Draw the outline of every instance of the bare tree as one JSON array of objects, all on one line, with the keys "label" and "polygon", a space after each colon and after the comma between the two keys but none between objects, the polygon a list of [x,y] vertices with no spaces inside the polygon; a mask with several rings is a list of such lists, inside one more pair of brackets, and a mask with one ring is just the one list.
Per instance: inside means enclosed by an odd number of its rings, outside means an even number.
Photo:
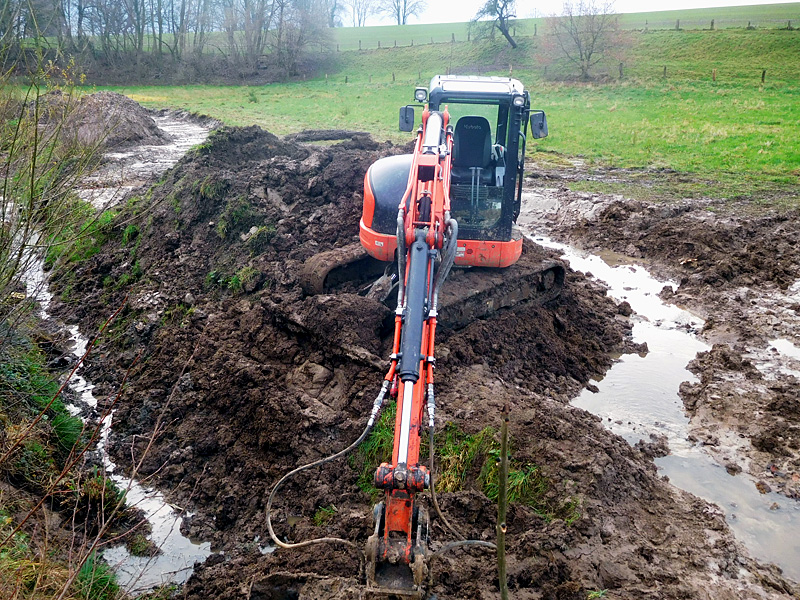
[{"label": "bare tree", "polygon": [[484,25],[492,31],[495,27],[501,32],[512,48],[516,48],[517,44],[511,35],[510,28],[516,16],[516,0],[486,0],[485,4],[482,6],[473,18],[470,25],[474,27]]},{"label": "bare tree", "polygon": [[556,60],[560,60],[578,69],[582,80],[590,80],[592,68],[605,59],[612,58],[620,58],[620,52],[624,51],[625,44],[620,33],[617,17],[614,13],[613,1],[605,0],[567,0],[563,6],[562,16],[549,18],[550,38],[548,42],[552,47],[548,49],[553,53]]},{"label": "bare tree", "polygon": [[340,27],[343,25],[342,17],[346,12],[346,4],[341,0],[326,0],[325,7],[327,15],[328,25],[329,28]]},{"label": "bare tree", "polygon": [[389,16],[396,21],[396,25],[405,25],[410,17],[419,15],[425,7],[425,0],[385,0],[385,2],[378,11]]},{"label": "bare tree", "polygon": [[348,9],[352,18],[353,27],[363,27],[365,24],[366,18],[375,12],[375,4],[374,0],[345,0],[345,5]]}]

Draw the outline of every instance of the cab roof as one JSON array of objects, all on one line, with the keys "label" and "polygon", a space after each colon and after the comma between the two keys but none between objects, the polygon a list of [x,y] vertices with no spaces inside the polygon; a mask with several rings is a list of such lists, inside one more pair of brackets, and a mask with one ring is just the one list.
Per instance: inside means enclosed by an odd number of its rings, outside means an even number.
[{"label": "cab roof", "polygon": [[472,98],[478,99],[482,98],[499,100],[525,94],[524,87],[519,80],[507,77],[463,76],[449,76],[437,75],[430,81],[429,96],[434,102],[441,97],[452,99],[461,98],[465,99]]}]

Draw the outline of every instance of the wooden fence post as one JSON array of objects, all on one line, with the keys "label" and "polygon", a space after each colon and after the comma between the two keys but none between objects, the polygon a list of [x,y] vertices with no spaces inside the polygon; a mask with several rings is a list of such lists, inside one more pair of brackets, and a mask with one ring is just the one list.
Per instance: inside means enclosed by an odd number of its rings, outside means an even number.
[{"label": "wooden fence post", "polygon": [[619,63],[619,78],[622,79],[624,75],[623,74],[623,62]]},{"label": "wooden fence post", "polygon": [[537,25],[538,24],[534,23],[534,37],[538,36],[537,35]]},{"label": "wooden fence post", "polygon": [[360,39],[359,41],[359,50],[363,49],[362,48],[362,43]]},{"label": "wooden fence post", "polygon": [[470,42],[471,38],[471,33],[472,32],[468,31],[467,41]]},{"label": "wooden fence post", "polygon": [[667,68],[666,64],[663,68],[663,78],[666,78],[667,76]]},{"label": "wooden fence post", "polygon": [[713,31],[715,28],[715,21],[716,20],[712,19],[710,29]]},{"label": "wooden fence post", "polygon": [[715,83],[716,82],[717,76],[717,70],[715,67],[712,71],[712,79]]},{"label": "wooden fence post", "polygon": [[455,34],[453,33],[451,33],[451,43],[454,43],[456,41],[455,36]]},{"label": "wooden fence post", "polygon": [[394,40],[394,46],[396,49],[397,45],[397,41],[395,40]]},{"label": "wooden fence post", "polygon": [[763,69],[762,72],[761,78],[761,82],[762,84],[765,83],[766,69]]},{"label": "wooden fence post", "polygon": [[395,74],[393,71],[392,76],[392,81],[394,84],[395,80]]},{"label": "wooden fence post", "polygon": [[676,22],[675,30],[680,30],[680,19],[677,19]]},{"label": "wooden fence post", "polygon": [[381,44],[380,40],[378,40],[378,45],[376,46],[380,49],[381,48]]},{"label": "wooden fence post", "polygon": [[345,84],[349,83],[348,82],[348,77],[346,74],[345,79]]}]

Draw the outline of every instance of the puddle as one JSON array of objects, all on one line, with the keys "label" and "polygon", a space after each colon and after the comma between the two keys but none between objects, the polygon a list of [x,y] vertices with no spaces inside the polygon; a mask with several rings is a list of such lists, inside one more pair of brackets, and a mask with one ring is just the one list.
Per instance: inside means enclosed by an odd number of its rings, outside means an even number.
[{"label": "puddle", "polygon": [[[677,288],[676,282],[656,280],[642,267],[619,255],[611,253],[603,257],[583,253],[538,234],[533,238],[543,246],[558,250],[574,269],[587,272],[608,285],[610,297],[628,301],[635,312],[633,332],[634,341],[647,343],[649,351],[645,356],[624,354],[597,384],[599,393],[585,391],[572,403],[601,417],[607,428],[634,444],[640,440],[650,441],[650,434],[667,436],[670,455],[654,460],[660,473],[669,477],[672,484],[718,505],[738,540],[742,541],[755,558],[779,565],[787,577],[800,581],[800,503],[775,493],[761,494],[755,487],[756,480],[746,474],[731,475],[700,446],[687,440],[689,420],[685,414],[678,390],[683,381],[698,381],[685,367],[697,353],[711,348],[694,334],[703,327],[703,320],[676,306],[664,304],[657,295],[667,285]],[[770,346],[785,356],[800,359],[800,349],[786,340],[774,340]],[[742,443],[738,438],[724,441],[729,447]]]},{"label": "puddle", "polygon": [[769,345],[770,349],[774,349],[778,352],[795,360],[800,362],[800,349],[790,341],[783,339],[778,339],[770,341]]}]

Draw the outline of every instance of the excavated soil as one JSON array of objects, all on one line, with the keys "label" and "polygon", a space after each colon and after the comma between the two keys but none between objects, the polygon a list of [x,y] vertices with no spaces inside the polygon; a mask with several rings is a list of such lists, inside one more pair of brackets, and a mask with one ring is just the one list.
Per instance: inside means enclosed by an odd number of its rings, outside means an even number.
[{"label": "excavated soil", "polygon": [[543,228],[555,236],[590,250],[610,249],[646,262],[650,269],[679,283],[676,291],[666,287],[661,295],[665,300],[686,307],[706,320],[702,337],[714,346],[710,351],[700,353],[689,367],[700,381],[681,385],[681,395],[690,418],[690,439],[702,443],[732,475],[743,470],[753,475],[762,494],[772,490],[800,500],[800,323],[800,210],[749,206],[745,203],[704,198],[665,203],[635,201],[621,196],[570,192],[566,187],[554,188],[540,180],[528,195],[528,217],[534,228]]},{"label": "excavated soil", "polygon": [[[403,150],[356,133],[335,146],[303,145],[251,127],[221,129],[188,155],[156,185],[129,199],[102,251],[72,270],[55,275],[64,299],[55,310],[90,334],[120,305],[123,311],[90,357],[87,376],[109,397],[126,382],[115,414],[110,449],[120,466],[141,462],[140,474],[194,514],[183,523],[188,533],[223,550],[200,565],[183,590],[185,598],[357,598],[362,586],[358,555],[342,546],[320,546],[261,554],[268,537],[263,514],[270,487],[291,468],[342,449],[359,435],[381,381],[389,351],[392,311],[376,301],[350,293],[303,296],[297,269],[311,255],[357,241],[363,173],[376,158]],[[598,418],[569,405],[570,398],[611,365],[613,353],[639,350],[630,341],[629,307],[614,305],[599,285],[570,270],[563,294],[544,306],[518,305],[459,329],[442,328],[438,340],[438,427],[450,422],[469,434],[500,423],[500,407],[510,405],[514,459],[539,465],[546,482],[547,519],[531,507],[512,503],[508,520],[509,580],[513,598],[584,599],[590,591],[608,589],[614,598],[790,598],[799,591],[774,568],[756,564],[735,540],[717,509],[659,479],[646,443],[634,448],[604,429]],[[342,536],[362,546],[371,531],[371,499],[355,485],[359,474],[344,460],[304,474],[283,489],[275,518],[278,535],[294,541],[325,535]],[[498,598],[493,556],[474,550],[457,550],[435,559],[433,591],[440,598]],[[474,538],[492,540],[497,509],[473,484],[462,491],[441,494],[442,509],[458,528]],[[550,254],[532,243],[526,243],[522,260],[538,263]],[[432,516],[433,550],[450,539],[439,521]],[[336,513],[325,525],[314,525],[315,511],[333,505]],[[457,290],[458,274],[446,284]]]},{"label": "excavated soil", "polygon": [[145,144],[152,145],[166,144],[170,136],[158,127],[150,112],[133,100],[121,94],[106,91],[85,95],[77,101],[57,90],[42,96],[43,107],[40,122],[44,125],[54,124],[59,127],[61,139],[73,140],[84,146],[93,147],[98,146],[108,149],[115,149],[128,146]]}]

